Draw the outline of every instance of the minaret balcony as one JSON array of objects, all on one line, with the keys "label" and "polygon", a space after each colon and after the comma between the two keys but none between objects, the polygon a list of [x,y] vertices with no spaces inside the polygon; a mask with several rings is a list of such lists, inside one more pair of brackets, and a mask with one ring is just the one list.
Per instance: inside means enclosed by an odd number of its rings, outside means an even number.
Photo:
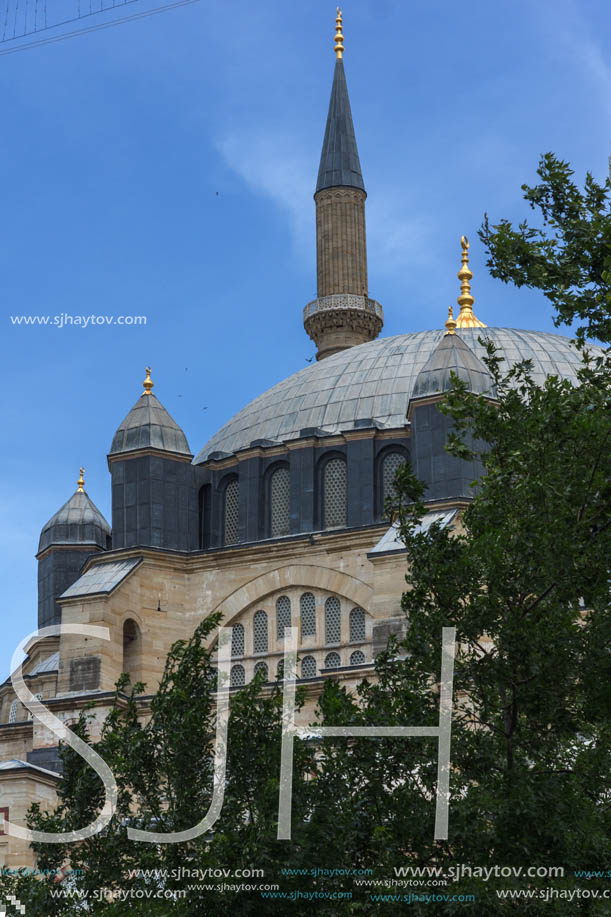
[{"label": "minaret balcony", "polygon": [[380,303],[363,295],[342,293],[330,295],[313,300],[305,306],[303,313],[304,322],[317,313],[332,311],[343,311],[348,310],[368,313],[374,315],[383,322],[383,309]]}]

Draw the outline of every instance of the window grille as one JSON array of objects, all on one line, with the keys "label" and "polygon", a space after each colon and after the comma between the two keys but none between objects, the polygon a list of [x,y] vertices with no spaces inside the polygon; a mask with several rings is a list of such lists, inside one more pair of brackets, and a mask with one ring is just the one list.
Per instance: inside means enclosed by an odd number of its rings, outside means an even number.
[{"label": "window grille", "polygon": [[327,655],[325,659],[325,668],[339,668],[341,664],[339,653],[333,652]]},{"label": "window grille", "polygon": [[253,653],[268,652],[268,621],[267,614],[261,610],[254,615],[254,638]]},{"label": "window grille", "polygon": [[224,545],[230,545],[237,543],[239,539],[239,482],[237,478],[233,478],[227,485],[224,494]]},{"label": "window grille", "polygon": [[382,487],[383,495],[382,504],[384,504],[387,498],[392,498],[395,494],[394,480],[397,470],[407,462],[404,455],[398,452],[391,452],[384,457],[382,471]]},{"label": "window grille", "polygon": [[290,475],[288,467],[283,466],[278,468],[272,473],[269,486],[270,492],[270,537],[279,537],[290,534]]},{"label": "window grille", "polygon": [[[43,697],[44,696],[40,693],[34,694],[34,698],[42,703]],[[30,711],[28,714],[28,720],[32,720],[33,719],[33,715]]]},{"label": "window grille", "polygon": [[282,659],[277,663],[276,678],[278,680],[282,680],[284,676],[284,660]]},{"label": "window grille", "polygon": [[340,602],[338,598],[334,596],[330,596],[325,603],[325,642],[329,644],[341,643],[341,629]]},{"label": "window grille", "polygon": [[291,606],[289,598],[286,596],[282,596],[276,601],[277,623],[277,639],[281,641],[284,637],[284,629],[291,626]]},{"label": "window grille", "polygon": [[361,651],[357,650],[351,654],[350,661],[351,665],[359,665],[365,663],[365,654]]},{"label": "window grille", "polygon": [[263,673],[264,679],[267,682],[269,679],[268,671],[268,667],[266,663],[262,661],[258,661],[253,669],[256,676],[260,671]]},{"label": "window grille", "polygon": [[350,642],[360,642],[364,641],[366,637],[365,626],[365,614],[363,609],[356,607],[351,610],[349,619],[350,635]]},{"label": "window grille", "polygon": [[301,623],[301,631],[302,637],[311,636],[316,636],[316,624],[315,601],[313,594],[309,592],[301,594],[300,601]]},{"label": "window grille", "polygon": [[328,461],[324,467],[323,484],[323,527],[327,528],[347,526],[347,471],[346,462],[340,458],[335,458]]},{"label": "window grille", "polygon": [[301,678],[308,678],[316,676],[316,664],[315,660],[313,656],[307,656],[303,658],[301,666]]},{"label": "window grille", "polygon": [[12,701],[10,708],[9,715],[8,723],[13,723],[17,721],[17,712],[19,703],[20,702],[16,699]]},{"label": "window grille", "polygon": [[245,652],[245,636],[243,624],[234,624],[232,627],[232,638],[231,653],[232,657],[243,656]]},{"label": "window grille", "polygon": [[231,683],[231,687],[237,687],[245,685],[245,671],[243,665],[237,664],[232,666],[230,676]]}]

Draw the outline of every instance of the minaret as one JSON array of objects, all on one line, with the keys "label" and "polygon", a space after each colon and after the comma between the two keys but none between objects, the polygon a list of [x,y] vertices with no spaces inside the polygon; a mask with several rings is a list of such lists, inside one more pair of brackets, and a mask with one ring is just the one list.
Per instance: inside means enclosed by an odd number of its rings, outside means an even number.
[{"label": "minaret", "polygon": [[318,347],[317,360],[350,347],[375,339],[383,326],[382,306],[368,296],[365,208],[366,193],[362,177],[343,64],[342,12],[337,9],[335,44],[336,63],[328,115],[314,200],[316,204],[317,266],[317,298],[304,308],[304,327]]}]

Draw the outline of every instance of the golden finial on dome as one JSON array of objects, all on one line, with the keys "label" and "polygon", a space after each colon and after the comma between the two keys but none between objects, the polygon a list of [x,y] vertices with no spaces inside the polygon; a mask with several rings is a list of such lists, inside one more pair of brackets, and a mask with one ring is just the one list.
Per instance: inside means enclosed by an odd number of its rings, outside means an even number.
[{"label": "golden finial on dome", "polygon": [[80,474],[79,478],[77,482],[77,492],[84,493],[84,467],[79,468]]},{"label": "golden finial on dome", "polygon": [[335,42],[334,48],[337,60],[341,60],[343,57],[344,46],[343,41],[343,32],[342,13],[341,9],[338,6],[337,8]]},{"label": "golden finial on dome", "polygon": [[151,379],[151,367],[148,365],[145,369],[146,373],[146,377],[143,383],[144,390],[144,394],[148,395],[151,394],[152,388],[155,386]]},{"label": "golden finial on dome", "polygon": [[457,323],[453,316],[453,309],[451,305],[448,310],[448,318],[445,324],[446,330],[447,328],[446,334],[455,334],[455,330]]},{"label": "golden finial on dome", "polygon": [[470,285],[473,275],[469,267],[469,242],[466,236],[462,235],[461,240],[462,254],[461,256],[462,264],[457,276],[461,283],[461,295],[456,299],[460,307],[460,312],[456,320],[456,327],[460,328],[479,327],[486,327],[485,323],[478,320],[474,314],[472,308],[474,301]]}]

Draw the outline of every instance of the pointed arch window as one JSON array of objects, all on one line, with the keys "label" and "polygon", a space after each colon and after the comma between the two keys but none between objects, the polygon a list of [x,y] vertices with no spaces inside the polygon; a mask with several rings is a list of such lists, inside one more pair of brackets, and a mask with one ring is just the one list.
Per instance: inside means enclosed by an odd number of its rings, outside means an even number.
[{"label": "pointed arch window", "polygon": [[268,651],[268,618],[265,611],[260,610],[255,613],[253,621],[253,653],[263,653]]},{"label": "pointed arch window", "polygon": [[239,540],[239,481],[237,477],[233,477],[225,486],[223,494],[223,545],[235,545]]},{"label": "pointed arch window", "polygon": [[268,667],[266,663],[260,660],[254,667],[254,674],[256,675],[262,673],[265,681],[267,682],[269,680]]},{"label": "pointed arch window", "polygon": [[316,636],[316,621],[315,602],[314,595],[310,592],[306,592],[301,595],[300,600],[301,628],[301,633],[302,637]]},{"label": "pointed arch window", "polygon": [[8,722],[13,723],[17,722],[17,714],[19,705],[19,701],[16,699],[12,701],[10,708]]},{"label": "pointed arch window", "polygon": [[244,626],[238,623],[233,625],[232,630],[231,657],[237,657],[245,655],[245,637]]},{"label": "pointed arch window", "polygon": [[284,639],[284,632],[286,628],[291,626],[291,606],[290,599],[285,595],[278,598],[276,605],[277,633],[277,639],[280,640]]},{"label": "pointed arch window", "polygon": [[[42,693],[38,693],[34,695],[34,698],[42,703],[43,697]],[[33,715],[30,711],[28,714],[28,719],[29,721],[33,719]]]},{"label": "pointed arch window", "polygon": [[396,474],[399,468],[407,463],[406,455],[402,452],[397,450],[385,454],[382,461],[380,480],[380,509],[381,515],[383,515],[386,501],[395,497],[396,492],[394,483]]},{"label": "pointed arch window", "polygon": [[325,603],[325,640],[326,644],[333,644],[340,643],[341,639],[341,624],[340,601],[336,596],[329,596]]},{"label": "pointed arch window", "polygon": [[282,465],[273,470],[268,479],[268,504],[269,532],[270,537],[281,537],[290,534],[290,474],[288,465]]},{"label": "pointed arch window", "polygon": [[341,457],[335,457],[328,460],[324,465],[322,479],[322,525],[324,529],[347,526],[347,467],[345,459]]},{"label": "pointed arch window", "polygon": [[362,608],[355,607],[351,610],[349,620],[350,638],[350,642],[362,642],[366,639],[365,618],[365,614]]}]

